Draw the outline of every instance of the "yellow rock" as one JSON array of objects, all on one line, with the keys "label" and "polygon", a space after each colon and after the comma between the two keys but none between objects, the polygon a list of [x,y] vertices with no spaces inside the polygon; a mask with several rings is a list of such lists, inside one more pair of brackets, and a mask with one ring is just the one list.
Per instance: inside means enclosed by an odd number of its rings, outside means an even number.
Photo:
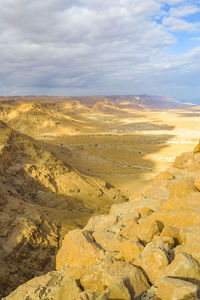
[{"label": "yellow rock", "polygon": [[177,179],[179,180],[173,181],[173,182],[168,189],[169,193],[170,193],[169,198],[179,197],[183,198],[186,195],[192,192],[195,192],[195,188],[194,185],[193,180],[187,173],[187,177],[186,174],[184,177]]},{"label": "yellow rock", "polygon": [[109,228],[117,223],[117,217],[109,214],[110,215],[106,215],[94,216],[90,218],[87,224],[84,228],[85,230],[92,231],[103,231]]},{"label": "yellow rock", "polygon": [[144,248],[144,246],[139,242],[130,240],[126,240],[120,243],[120,256],[124,258],[125,262],[129,263],[133,263],[138,254],[141,253]]},{"label": "yellow rock", "polygon": [[163,244],[167,244],[170,250],[171,249],[174,247],[175,243],[174,239],[173,237],[165,236],[154,236],[152,241],[156,242],[156,243],[161,245]]},{"label": "yellow rock", "polygon": [[165,271],[164,271],[162,276],[170,276],[177,277],[200,280],[200,266],[198,262],[188,254],[184,253],[181,253],[176,255],[174,260],[167,266],[166,265]]},{"label": "yellow rock", "polygon": [[110,257],[105,257],[107,258],[101,260],[98,264],[91,266],[86,266],[66,267],[65,271],[66,277],[73,276],[79,281],[84,290],[95,291],[100,294],[106,293],[110,287],[116,283],[121,280],[127,279],[134,292],[136,297],[143,292],[149,289],[149,285],[146,277],[140,268],[136,266],[120,261]]},{"label": "yellow rock", "polygon": [[196,153],[200,152],[200,141],[194,149],[193,152]]},{"label": "yellow rock", "polygon": [[173,166],[178,169],[184,169],[189,168],[187,167],[191,165],[194,158],[194,154],[191,152],[187,152],[182,154],[176,158],[174,163]]},{"label": "yellow rock", "polygon": [[148,244],[147,244],[144,249],[136,258],[134,262],[134,264],[139,266],[144,270],[147,275],[149,279],[153,284],[159,279],[160,279],[164,271],[168,265],[169,263],[169,258],[168,253],[166,248],[166,244],[160,245],[160,243],[157,244],[156,242],[152,242]]},{"label": "yellow rock", "polygon": [[66,286],[66,290],[64,287],[63,293],[61,295],[60,293],[60,289],[64,286],[64,282],[66,284],[72,284],[71,289],[72,287],[72,296],[74,291],[74,296],[77,295],[77,292],[80,293],[80,289],[78,287],[75,282],[75,279],[71,278],[69,281],[64,279],[62,273],[54,271],[52,271],[42,276],[33,278],[33,279],[21,285],[8,296],[7,297],[2,299],[3,300],[19,300],[30,299],[39,300],[43,298],[47,300],[61,300],[66,299],[64,300],[69,300],[75,299],[74,297],[70,298],[70,293],[69,295],[70,287],[71,286]]},{"label": "yellow rock", "polygon": [[141,223],[137,226],[136,236],[145,244],[151,242],[154,236],[160,234],[160,232],[162,228],[157,220],[149,218],[147,218]]},{"label": "yellow rock", "polygon": [[83,291],[85,292],[81,292],[76,299],[77,300],[96,300],[97,298],[97,294],[93,291]]},{"label": "yellow rock", "polygon": [[95,240],[102,248],[108,252],[113,252],[118,251],[119,253],[120,249],[121,240],[119,236],[119,235],[116,234],[110,231],[97,231],[93,233],[93,236]]},{"label": "yellow rock", "polygon": [[58,270],[62,268],[65,264],[69,264],[72,266],[79,265],[91,265],[97,263],[98,260],[104,255],[104,251],[96,244],[94,239],[91,234],[87,231],[82,231],[78,229],[68,233],[65,237],[63,241],[62,246],[57,255],[56,260],[56,266]]},{"label": "yellow rock", "polygon": [[81,293],[81,290],[76,281],[74,277],[70,277],[66,279],[60,289],[58,295],[58,299],[61,300],[76,300],[77,296]]},{"label": "yellow rock", "polygon": [[148,243],[152,240],[154,235],[156,235],[160,234],[161,229],[160,224],[158,221],[150,217],[147,217],[147,218],[143,220],[141,218],[141,222],[139,225],[135,219],[131,219],[126,221],[123,228],[120,233],[123,236],[129,239],[137,241],[138,239],[142,241],[144,244]]},{"label": "yellow rock", "polygon": [[182,242],[182,240],[181,240],[179,232],[180,232],[180,229],[170,226],[168,226],[168,225],[164,227],[160,235],[162,238],[162,236],[165,237],[170,237],[174,239],[176,245],[177,244],[183,243]]},{"label": "yellow rock", "polygon": [[[112,286],[111,287],[107,293],[108,300],[114,299],[125,300],[129,300],[133,299],[134,293],[133,287],[131,290],[131,287],[129,285],[129,280],[128,279],[124,279],[117,282]],[[129,287],[129,289],[128,290],[128,285]]]},{"label": "yellow rock", "polygon": [[160,280],[161,281],[157,284],[157,288],[156,295],[160,298],[158,299],[167,300],[195,300],[199,299],[199,287],[196,285],[190,282],[185,281],[177,278],[165,277]]},{"label": "yellow rock", "polygon": [[176,209],[177,210],[186,210],[190,211],[199,212],[200,214],[199,199],[199,192],[191,192],[193,193],[188,193],[186,196],[182,197],[177,197],[177,196],[169,198],[169,200],[162,204],[163,205],[159,208],[164,211],[168,211]]},{"label": "yellow rock", "polygon": [[182,241],[182,245],[180,247],[176,247],[176,253],[185,253],[189,254],[200,263],[200,241],[198,237],[200,236],[200,226],[196,226],[192,227],[184,227],[180,229],[180,237]]},{"label": "yellow rock", "polygon": [[142,207],[144,208],[141,208],[136,211],[142,218],[145,217],[146,217],[152,214],[153,212],[153,210],[152,209],[147,207]]},{"label": "yellow rock", "polygon": [[165,226],[169,226],[177,228],[185,227],[190,226],[195,226],[199,224],[200,222],[200,213],[197,211],[177,210],[172,210],[168,211],[159,211],[152,214],[149,218],[159,221]]},{"label": "yellow rock", "polygon": [[195,179],[194,184],[198,191],[200,191],[200,179],[198,178],[199,179]]},{"label": "yellow rock", "polygon": [[133,217],[130,218],[125,220],[123,220],[123,226],[120,232],[121,235],[128,239],[137,241],[137,228],[138,226],[137,219],[136,219]]}]

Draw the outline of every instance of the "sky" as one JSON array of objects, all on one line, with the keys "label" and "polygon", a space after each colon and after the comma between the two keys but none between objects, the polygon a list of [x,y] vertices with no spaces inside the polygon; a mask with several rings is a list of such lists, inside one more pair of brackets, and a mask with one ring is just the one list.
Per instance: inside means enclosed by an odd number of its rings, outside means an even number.
[{"label": "sky", "polygon": [[200,99],[200,0],[170,0],[166,1],[158,0],[86,0],[1,0],[0,19],[0,95],[55,95],[59,96],[114,95],[147,94],[151,95],[160,94],[169,96],[179,100],[191,101]]}]

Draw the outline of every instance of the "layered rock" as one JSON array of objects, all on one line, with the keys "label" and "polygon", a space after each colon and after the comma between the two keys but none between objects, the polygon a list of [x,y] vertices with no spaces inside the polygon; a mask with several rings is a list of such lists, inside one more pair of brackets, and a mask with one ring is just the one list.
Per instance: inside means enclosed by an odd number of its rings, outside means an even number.
[{"label": "layered rock", "polygon": [[[200,151],[196,148],[194,153],[187,153],[177,158],[171,168],[156,177],[153,185],[140,196],[133,199],[130,202],[112,206],[108,215],[92,217],[85,228],[69,232],[65,237],[56,259],[57,271],[32,280],[19,287],[5,299],[56,300],[64,299],[79,300],[88,299],[95,300],[128,299],[183,300],[200,299],[200,235],[200,195],[198,183],[200,176]],[[72,292],[68,289],[71,284]],[[43,291],[39,296],[39,290]],[[54,279],[49,278],[54,275]]]},{"label": "layered rock", "polygon": [[[52,153],[44,149],[42,145],[26,135],[21,134],[7,126],[4,122],[0,121],[0,245],[0,298],[10,293],[14,288],[35,276],[43,274],[55,268],[55,254],[59,246],[60,241],[68,231],[77,228],[83,227],[91,214],[101,211],[105,203],[109,206],[112,203],[123,200],[123,196],[115,187],[108,189],[106,183],[99,180],[95,181],[86,176],[81,175],[79,172],[60,160]],[[112,199],[116,196],[115,200]]]}]

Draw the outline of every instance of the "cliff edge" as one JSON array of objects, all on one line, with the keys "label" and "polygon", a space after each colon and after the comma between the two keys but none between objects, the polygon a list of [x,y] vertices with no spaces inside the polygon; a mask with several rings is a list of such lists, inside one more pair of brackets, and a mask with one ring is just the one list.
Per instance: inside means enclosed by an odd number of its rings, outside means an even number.
[{"label": "cliff edge", "polygon": [[56,258],[56,264],[57,270],[31,280],[20,286],[3,300],[15,300],[22,299],[37,300],[41,299],[50,300],[109,300],[113,299],[128,300],[135,299],[150,300],[183,300],[200,299],[200,153],[199,144],[192,153],[185,153],[178,157],[169,169],[155,177],[153,185],[129,202],[113,205],[108,215],[94,216],[83,229],[76,229],[66,234]]}]

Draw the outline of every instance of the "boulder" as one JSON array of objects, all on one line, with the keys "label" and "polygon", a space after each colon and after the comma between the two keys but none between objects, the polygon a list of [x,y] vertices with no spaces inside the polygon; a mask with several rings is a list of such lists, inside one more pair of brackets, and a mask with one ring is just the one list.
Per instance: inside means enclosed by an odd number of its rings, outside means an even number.
[{"label": "boulder", "polygon": [[200,236],[200,226],[195,226],[193,227],[184,227],[180,229],[180,233],[179,234],[182,241],[182,247],[180,247],[176,250],[180,253],[185,253],[189,254],[200,263],[200,241],[198,237]]},{"label": "boulder", "polygon": [[[52,271],[54,272],[50,272],[45,275],[39,277],[35,277],[35,278],[21,285],[8,296],[2,299],[3,300],[17,300],[22,299],[37,300],[64,300],[62,299],[68,300],[68,299],[72,300],[74,298],[69,298],[70,294],[68,292],[70,287],[66,288],[66,290],[67,294],[63,293],[61,299],[60,296],[60,290],[64,285],[65,280],[61,272],[60,272]],[[78,289],[77,285],[74,289]],[[72,289],[72,294],[73,292],[73,287]]]},{"label": "boulder", "polygon": [[196,178],[198,179],[195,179],[194,184],[195,188],[199,191],[200,191],[200,178]]},{"label": "boulder", "polygon": [[124,278],[126,279],[121,280],[117,282],[113,285],[111,287],[108,291],[103,294],[102,294],[101,298],[105,297],[109,300],[115,299],[116,300],[130,300],[134,299],[134,290],[131,286],[128,279]]},{"label": "boulder", "polygon": [[59,290],[58,297],[59,300],[76,300],[77,296],[81,293],[81,289],[76,280],[75,277],[70,277],[63,281],[63,284]]},{"label": "boulder", "polygon": [[98,296],[97,295],[94,291],[83,291],[85,292],[81,292],[76,299],[77,300],[96,300]]},{"label": "boulder", "polygon": [[136,296],[141,295],[144,291],[148,290],[149,286],[148,281],[142,270],[138,267],[115,259],[110,257],[103,258],[98,264],[91,266],[85,266],[67,267],[66,265],[65,271],[66,277],[73,276],[79,281],[84,290],[94,291],[100,294],[107,292],[109,288],[116,283],[121,280],[127,279],[126,280],[127,283],[128,281]]},{"label": "boulder", "polygon": [[173,239],[175,243],[175,245],[181,244],[182,242],[182,240],[181,240],[179,232],[180,232],[180,229],[176,228],[172,226],[166,225],[161,232],[160,237],[169,237],[173,238]]},{"label": "boulder", "polygon": [[121,239],[119,235],[112,232],[113,231],[106,230],[108,231],[97,231],[93,233],[93,236],[96,242],[97,243],[104,249],[108,252],[112,253],[112,255],[115,255],[115,252],[119,252],[120,251],[120,247]]},{"label": "boulder", "polygon": [[161,245],[163,244],[167,244],[169,248],[170,249],[171,249],[175,246],[175,242],[173,237],[165,236],[157,236],[157,235],[153,237],[152,241],[156,242],[156,243]]},{"label": "boulder", "polygon": [[134,262],[134,264],[139,266],[144,270],[147,275],[149,279],[153,284],[157,282],[157,281],[162,275],[164,271],[168,265],[170,261],[166,243],[161,245],[154,242],[150,242],[152,243],[147,244],[144,249],[136,258]]},{"label": "boulder", "polygon": [[199,263],[188,254],[184,253],[181,253],[176,255],[174,260],[166,267],[164,272],[163,273],[164,276],[171,276],[176,277],[189,279],[193,279],[200,280],[200,267]]},{"label": "boulder", "polygon": [[159,298],[159,299],[166,300],[195,300],[200,299],[199,288],[199,286],[190,282],[176,278],[170,277],[163,277],[157,285],[157,289],[156,294]]},{"label": "boulder", "polygon": [[199,225],[200,221],[200,211],[177,210],[176,210],[177,209],[175,207],[174,210],[164,211],[159,211],[152,213],[152,215],[148,218],[151,218],[160,222],[161,223],[165,226],[170,226],[179,229],[182,227],[195,226]]},{"label": "boulder", "polygon": [[144,247],[140,242],[136,241],[129,240],[125,240],[120,243],[120,256],[124,259],[126,263],[133,263],[138,254],[140,254],[144,248]]},{"label": "boulder", "polygon": [[152,241],[152,240],[154,236],[159,234],[163,227],[161,223],[154,219],[148,218],[143,221],[137,226],[137,236],[142,243],[146,244]]},{"label": "boulder", "polygon": [[106,215],[94,216],[90,218],[87,224],[84,228],[84,230],[91,231],[106,231],[104,230],[108,229],[117,223],[117,217],[115,215],[109,214],[110,215]]},{"label": "boulder", "polygon": [[57,255],[56,260],[56,264],[57,270],[61,269],[65,264],[70,264],[71,266],[80,265],[92,265],[96,263],[104,254],[104,250],[96,243],[92,235],[88,231],[82,230],[77,229],[68,233],[65,237],[62,243],[62,246]]}]

